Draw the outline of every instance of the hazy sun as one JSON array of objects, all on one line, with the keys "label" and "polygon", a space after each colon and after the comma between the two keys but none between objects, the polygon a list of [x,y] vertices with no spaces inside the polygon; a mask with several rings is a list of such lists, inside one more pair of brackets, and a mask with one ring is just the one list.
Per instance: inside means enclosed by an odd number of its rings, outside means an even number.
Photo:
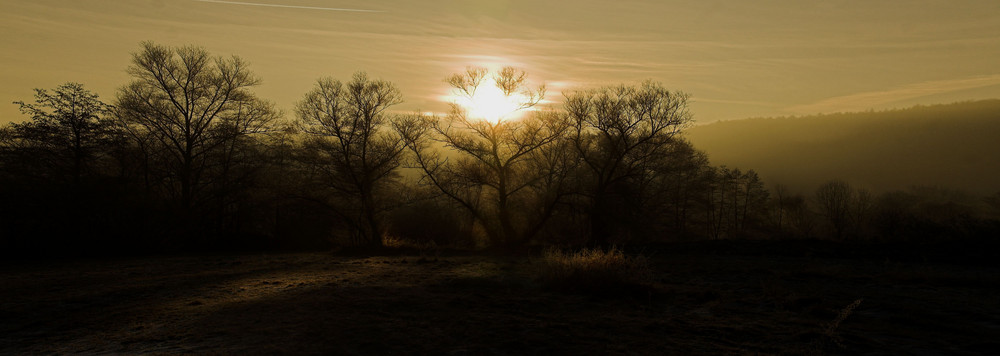
[{"label": "hazy sun", "polygon": [[467,110],[470,118],[486,120],[495,123],[505,120],[515,119],[522,114],[522,104],[527,101],[523,94],[517,93],[513,93],[509,96],[504,94],[502,90],[498,88],[492,80],[484,80],[477,89],[472,97],[458,97],[457,103]]}]

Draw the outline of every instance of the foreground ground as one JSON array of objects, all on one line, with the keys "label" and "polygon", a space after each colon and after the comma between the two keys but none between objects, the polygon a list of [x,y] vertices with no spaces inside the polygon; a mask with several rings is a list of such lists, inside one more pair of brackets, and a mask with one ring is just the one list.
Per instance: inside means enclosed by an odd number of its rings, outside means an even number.
[{"label": "foreground ground", "polygon": [[951,262],[899,262],[891,259],[820,257],[806,249],[779,254],[720,251],[713,248],[688,248],[647,253],[657,277],[654,288],[598,296],[549,291],[533,279],[540,265],[536,259],[480,256],[421,257],[417,256],[349,257],[326,254],[291,254],[196,257],[164,257],[113,261],[15,262],[0,266],[0,354],[76,353],[315,354],[440,354],[465,355],[582,354],[993,354],[1000,352],[1000,268]]}]

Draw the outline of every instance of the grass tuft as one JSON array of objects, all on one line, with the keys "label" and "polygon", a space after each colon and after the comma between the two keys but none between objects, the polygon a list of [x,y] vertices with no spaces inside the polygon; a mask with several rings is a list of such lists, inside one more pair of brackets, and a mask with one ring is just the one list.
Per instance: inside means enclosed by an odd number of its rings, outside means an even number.
[{"label": "grass tuft", "polygon": [[538,275],[540,282],[547,288],[559,291],[580,292],[595,294],[617,294],[632,291],[649,291],[653,283],[653,273],[645,256],[628,256],[619,249],[613,247],[609,250],[593,249],[585,249],[575,252],[565,252],[552,248],[545,251],[541,259],[541,263]]}]

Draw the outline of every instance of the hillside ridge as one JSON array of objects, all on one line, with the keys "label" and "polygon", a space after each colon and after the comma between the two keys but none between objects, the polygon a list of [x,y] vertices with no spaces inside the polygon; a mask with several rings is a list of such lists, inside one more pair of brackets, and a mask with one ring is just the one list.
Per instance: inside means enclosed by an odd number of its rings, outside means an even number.
[{"label": "hillside ridge", "polygon": [[690,128],[685,135],[697,148],[705,151],[713,164],[753,169],[771,184],[784,184],[801,191],[808,191],[830,179],[843,179],[879,192],[915,186],[939,186],[981,194],[990,194],[1000,190],[995,178],[1000,174],[1000,99],[993,99],[911,107],[905,109],[722,121]]}]

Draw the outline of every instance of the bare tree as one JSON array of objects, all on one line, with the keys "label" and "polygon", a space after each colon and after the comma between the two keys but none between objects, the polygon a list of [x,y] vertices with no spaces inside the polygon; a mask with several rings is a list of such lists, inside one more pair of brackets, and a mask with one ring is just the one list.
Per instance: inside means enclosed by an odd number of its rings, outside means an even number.
[{"label": "bare tree", "polygon": [[[551,215],[557,203],[567,192],[565,181],[572,163],[561,149],[556,149],[568,127],[565,115],[553,111],[533,112],[520,119],[491,121],[470,116],[468,110],[453,102],[450,112],[442,119],[425,119],[419,129],[410,130],[404,137],[415,158],[416,166],[423,171],[425,180],[461,206],[483,224],[493,243],[508,246],[515,246],[533,237]],[[544,95],[544,86],[534,90],[527,88],[525,72],[507,66],[489,77],[486,68],[469,67],[464,73],[453,75],[446,80],[459,95],[472,98],[485,80],[493,80],[497,88],[509,97],[517,93],[521,100],[514,110],[523,110],[537,105]],[[446,155],[433,147],[435,143],[442,144],[450,150]]]},{"label": "bare tree", "polygon": [[774,194],[774,199],[772,199],[772,206],[770,210],[772,219],[777,231],[783,233],[784,231],[784,221],[787,214],[786,212],[789,195],[789,190],[787,186],[779,183],[772,186]]},{"label": "bare tree", "polygon": [[858,188],[854,191],[851,209],[851,222],[853,229],[853,235],[859,238],[865,238],[872,216],[875,203],[874,195],[868,189],[862,188]]},{"label": "bare tree", "polygon": [[708,209],[706,218],[709,229],[709,235],[714,239],[718,239],[724,236],[732,237],[744,232],[747,221],[747,216],[751,211],[756,212],[760,209],[761,194],[762,186],[755,172],[751,171],[744,172],[737,168],[731,168],[723,166],[712,169],[711,177],[711,184],[706,201]]},{"label": "bare tree", "polygon": [[613,226],[615,200],[622,197],[622,190],[627,188],[647,174],[654,161],[667,152],[670,142],[691,119],[687,106],[688,95],[668,90],[658,83],[648,81],[636,86],[619,86],[573,92],[566,96],[565,107],[571,119],[574,146],[589,172],[589,179],[587,191],[591,224],[591,240],[598,244],[608,244],[615,234]]},{"label": "bare tree", "polygon": [[250,72],[246,62],[238,57],[212,57],[204,48],[191,46],[172,48],[145,42],[139,52],[133,54],[128,72],[133,78],[132,82],[120,89],[117,99],[116,112],[125,130],[139,147],[143,149],[147,168],[155,172],[154,177],[147,180],[149,184],[160,185],[178,202],[182,210],[189,211],[210,195],[205,192],[211,186],[219,187],[227,184],[228,171],[238,147],[253,140],[253,135],[267,131],[269,127],[280,115],[273,105],[257,97],[251,90],[261,81]]},{"label": "bare tree", "polygon": [[26,163],[38,165],[38,173],[58,170],[57,174],[68,175],[72,184],[79,185],[82,177],[92,169],[97,159],[107,155],[114,140],[114,125],[105,117],[109,112],[110,107],[98,99],[98,95],[85,89],[81,83],[66,83],[50,91],[43,89],[35,89],[35,103],[26,103],[22,101],[13,102],[20,106],[21,112],[31,117],[32,121],[11,124],[5,129],[4,142],[0,143],[6,150],[16,149],[18,154],[28,154]]},{"label": "bare tree", "polygon": [[[392,83],[382,80],[373,80],[363,73],[356,73],[351,81],[345,84],[329,78],[319,80],[316,87],[297,105],[297,113],[300,120],[299,128],[310,137],[304,142],[306,161],[321,178],[322,184],[330,190],[336,200],[348,203],[334,209],[352,225],[357,235],[354,242],[358,244],[382,245],[382,228],[379,217],[382,209],[379,201],[386,185],[395,175],[405,147],[398,133],[393,128],[403,124],[399,117],[386,111],[391,107],[402,102],[402,94]],[[351,207],[359,207],[352,211]]]},{"label": "bare tree", "polygon": [[767,208],[767,203],[770,198],[770,193],[765,187],[764,183],[760,180],[759,175],[752,169],[744,172],[740,178],[740,188],[743,199],[741,204],[739,231],[742,234],[746,234],[749,227],[761,227]]},{"label": "bare tree", "polygon": [[700,211],[704,193],[713,184],[714,168],[710,166],[707,155],[703,152],[696,149],[686,140],[678,139],[671,144],[670,151],[662,157],[662,162],[654,168],[652,180],[657,183],[655,189],[663,191],[659,194],[647,194],[647,198],[664,207],[664,211],[660,212],[656,209],[644,208],[648,216],[650,213],[673,217],[673,221],[670,226],[673,233],[688,234],[692,228],[692,220],[696,219],[696,212]]},{"label": "bare tree", "polygon": [[852,205],[854,198],[854,192],[851,186],[847,182],[840,180],[833,180],[822,185],[816,190],[815,197],[816,201],[819,205],[820,209],[833,228],[837,239],[842,239],[850,223]]},{"label": "bare tree", "polygon": [[788,227],[796,236],[803,237],[812,236],[816,226],[816,215],[809,207],[807,198],[801,194],[795,194],[783,198],[785,215],[787,216]]},{"label": "bare tree", "polygon": [[[696,216],[704,200],[704,192],[713,184],[714,168],[709,166],[707,156],[693,147],[688,141],[678,138],[671,141],[661,155],[651,161],[645,173],[628,181],[630,189],[627,194],[631,196],[617,199],[628,203],[618,208],[617,223],[628,226],[632,236],[641,238],[679,236],[690,233],[691,219],[701,217]],[[627,192],[616,189],[616,195],[623,195]],[[576,153],[571,145],[570,150]],[[585,170],[582,175],[588,175]]]}]

